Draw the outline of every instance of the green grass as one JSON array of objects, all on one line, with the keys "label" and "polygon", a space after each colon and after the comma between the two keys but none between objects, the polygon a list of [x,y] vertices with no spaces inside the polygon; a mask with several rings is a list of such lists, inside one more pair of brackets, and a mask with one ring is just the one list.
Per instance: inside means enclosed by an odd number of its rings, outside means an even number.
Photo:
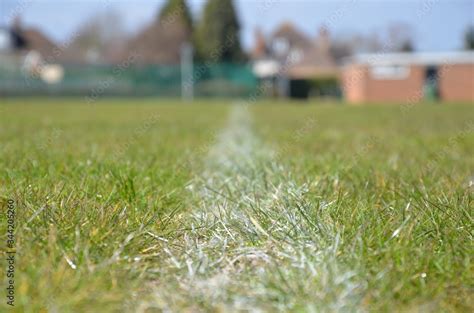
[{"label": "green grass", "polygon": [[[238,119],[230,129],[228,118],[235,109],[223,101],[190,105],[157,100],[104,100],[92,106],[75,99],[14,99],[0,105],[0,198],[6,210],[6,199],[15,199],[17,209],[16,241],[15,312],[44,312],[191,311],[224,311],[257,307],[265,311],[394,311],[428,311],[469,312],[473,310],[473,227],[474,187],[468,186],[474,178],[474,106],[470,104],[419,105],[405,112],[396,106],[374,106],[351,107],[339,105],[272,104],[264,103],[248,108],[251,121]],[[5,250],[6,216],[2,214],[0,220],[1,248]],[[1,310],[7,308],[2,294]],[[6,276],[2,262],[1,280]]]}]

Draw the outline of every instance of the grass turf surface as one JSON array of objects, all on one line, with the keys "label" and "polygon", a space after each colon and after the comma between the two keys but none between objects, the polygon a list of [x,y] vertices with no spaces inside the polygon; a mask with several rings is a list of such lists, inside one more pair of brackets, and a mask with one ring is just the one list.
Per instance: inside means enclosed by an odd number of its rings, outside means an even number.
[{"label": "grass turf surface", "polygon": [[[7,100],[1,107],[0,190],[4,208],[9,197],[15,200],[17,209],[16,307],[16,311],[37,312],[43,309],[61,312],[138,310],[147,308],[179,310],[218,310],[236,308],[236,301],[258,300],[257,307],[269,311],[273,309],[303,311],[312,310],[311,303],[333,296],[319,276],[306,283],[299,270],[265,247],[269,239],[258,235],[241,237],[238,245],[258,248],[270,256],[272,265],[288,271],[278,275],[255,276],[251,270],[270,266],[251,262],[230,269],[233,281],[225,294],[214,299],[209,293],[194,294],[178,283],[186,274],[171,265],[169,253],[174,255],[195,230],[189,220],[195,207],[201,206],[199,196],[193,195],[187,187],[205,172],[209,150],[216,146],[216,137],[226,125],[231,106],[200,103],[190,106],[152,100],[102,101],[90,107],[79,100]],[[310,228],[324,210],[324,225],[331,224],[339,241],[333,255],[344,268],[350,269],[357,283],[357,309],[377,312],[397,309],[401,311],[472,311],[472,229],[473,187],[468,187],[474,173],[474,107],[470,105],[421,105],[405,111],[395,106],[279,105],[261,104],[249,108],[253,133],[274,152],[275,158],[296,185],[308,185],[304,196],[308,206],[301,232],[318,239],[326,233]],[[257,210],[251,219],[253,226],[233,224],[229,231],[262,232],[275,239],[279,234],[268,216]],[[202,225],[195,240],[215,235],[213,225]],[[6,217],[2,213],[0,229],[5,247]],[[209,259],[221,257],[221,252],[205,251]],[[288,242],[301,239],[288,230]],[[225,190],[228,195],[239,195],[239,190]],[[288,215],[275,215],[274,219],[284,219]],[[217,265],[212,275],[224,269]],[[268,174],[264,161],[262,173]],[[224,255],[232,255],[231,246]],[[290,199],[285,208],[294,206]]]}]

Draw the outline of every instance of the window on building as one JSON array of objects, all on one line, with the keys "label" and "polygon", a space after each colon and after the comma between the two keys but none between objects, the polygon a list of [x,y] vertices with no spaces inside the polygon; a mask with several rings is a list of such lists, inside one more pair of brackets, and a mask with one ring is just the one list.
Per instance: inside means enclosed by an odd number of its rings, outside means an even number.
[{"label": "window on building", "polygon": [[410,68],[407,66],[389,65],[391,66],[375,66],[371,67],[370,72],[370,74],[373,79],[382,80],[397,80],[406,79],[410,74]]}]

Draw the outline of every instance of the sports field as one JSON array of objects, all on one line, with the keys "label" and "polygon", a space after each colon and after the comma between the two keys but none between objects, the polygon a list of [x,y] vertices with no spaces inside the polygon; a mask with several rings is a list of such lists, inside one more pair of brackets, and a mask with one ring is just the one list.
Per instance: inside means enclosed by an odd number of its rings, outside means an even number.
[{"label": "sports field", "polygon": [[[82,99],[5,99],[0,107],[0,193],[3,209],[12,198],[16,206],[15,312],[220,312],[235,311],[296,312],[473,312],[473,288],[474,128],[474,106],[470,104],[422,104],[410,107],[374,105],[353,107],[336,104],[273,103],[239,104],[228,101],[202,101],[190,105],[164,100],[102,100],[88,106]],[[7,217],[0,215],[1,248],[4,252],[7,232]],[[7,308],[3,290],[0,312]],[[4,260],[1,266],[2,281],[6,278]]]}]

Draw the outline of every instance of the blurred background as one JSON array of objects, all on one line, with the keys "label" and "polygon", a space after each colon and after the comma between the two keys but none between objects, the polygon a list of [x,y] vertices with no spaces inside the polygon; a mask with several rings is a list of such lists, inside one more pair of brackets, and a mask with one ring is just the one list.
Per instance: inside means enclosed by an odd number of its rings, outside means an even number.
[{"label": "blurred background", "polygon": [[378,102],[461,101],[474,102],[474,0],[350,1],[233,0],[167,0],[145,1],[82,0],[78,1],[38,0],[2,0],[0,6],[0,96],[5,97],[30,95],[81,96],[88,103],[107,96],[145,96],[181,98],[188,101],[202,97],[261,98],[328,99],[353,103]]}]

